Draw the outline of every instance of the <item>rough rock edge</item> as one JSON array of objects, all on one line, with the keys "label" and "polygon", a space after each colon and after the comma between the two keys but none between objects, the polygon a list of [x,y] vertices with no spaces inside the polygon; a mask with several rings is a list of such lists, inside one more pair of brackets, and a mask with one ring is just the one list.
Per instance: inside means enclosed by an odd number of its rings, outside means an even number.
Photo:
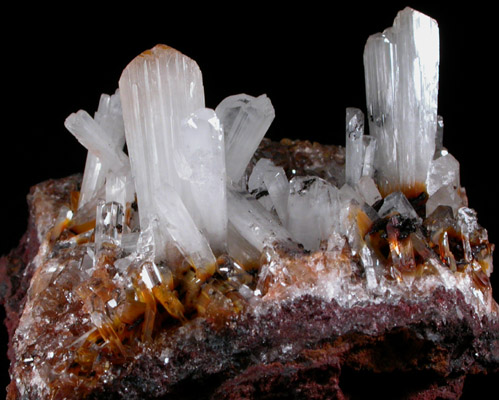
[{"label": "rough rock edge", "polygon": [[[230,322],[222,328],[209,321],[194,321],[174,337],[160,338],[153,347],[144,351],[133,364],[122,370],[120,377],[94,392],[90,398],[161,398],[184,399],[196,398],[217,399],[248,399],[277,398],[286,394],[285,398],[348,398],[384,388],[384,398],[460,398],[468,374],[497,374],[499,370],[499,320],[478,319],[459,291],[455,293],[442,289],[435,292],[423,302],[401,302],[396,305],[383,304],[342,308],[335,301],[329,302],[309,296],[271,307],[261,315],[247,314]],[[364,379],[374,385],[365,392],[357,386]],[[168,349],[168,363],[164,362],[164,349]]]}]

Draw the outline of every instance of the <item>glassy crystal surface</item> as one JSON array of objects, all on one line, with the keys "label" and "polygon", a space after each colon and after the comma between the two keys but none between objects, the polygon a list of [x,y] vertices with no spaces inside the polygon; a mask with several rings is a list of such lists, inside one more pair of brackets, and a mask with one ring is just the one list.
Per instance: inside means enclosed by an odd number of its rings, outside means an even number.
[{"label": "glassy crystal surface", "polygon": [[378,212],[381,217],[391,216],[395,214],[399,214],[407,218],[419,219],[419,217],[411,204],[402,192],[394,192],[385,198],[384,197],[384,202]]},{"label": "glassy crystal surface", "polygon": [[228,191],[228,209],[229,221],[237,232],[249,243],[260,252],[263,251],[264,247],[275,242],[285,242],[289,240],[290,236],[286,229],[281,225],[279,221],[254,198],[232,189]]},{"label": "glassy crystal surface", "polygon": [[362,175],[363,159],[364,114],[360,109],[352,108],[347,108],[346,111],[346,168],[345,166],[346,181],[350,186],[355,186]]},{"label": "glassy crystal surface", "polygon": [[[122,149],[125,142],[123,122],[121,107],[121,102],[118,89],[114,95],[101,94],[98,108],[94,115],[94,119],[111,142],[116,145],[116,148]],[[102,168],[102,164],[94,153],[88,151],[80,192],[78,207],[80,208],[97,195],[98,191],[104,183],[107,171]]]},{"label": "glassy crystal surface", "polygon": [[339,196],[337,188],[336,188],[320,178],[310,177],[294,177],[290,182],[290,188],[288,204],[288,210],[289,214],[287,224],[288,230],[295,241],[302,244],[307,250],[318,250],[322,240],[326,240],[337,227],[339,216]]},{"label": "glassy crystal surface", "polygon": [[169,185],[179,192],[179,179],[175,164],[176,145],[180,136],[182,120],[194,112],[204,107],[204,93],[201,73],[197,63],[176,50],[164,45],[158,45],[152,49],[144,52],[129,63],[121,75],[119,83],[127,146],[139,204],[141,226],[146,227],[149,220],[159,213],[164,214],[164,210],[157,210],[161,205],[159,188]]},{"label": "glassy crystal surface", "polygon": [[270,211],[274,211],[283,225],[286,224],[288,217],[288,207],[289,185],[284,168],[278,167],[269,159],[261,158],[254,166],[251,174],[248,180],[248,191],[259,200],[266,209]]},{"label": "glassy crystal surface", "polygon": [[201,109],[192,114],[181,122],[181,129],[178,141],[178,158],[176,166],[180,180],[181,196],[184,203],[199,230],[206,236],[213,250],[218,253],[226,251],[227,223],[225,150],[223,129],[214,111],[209,109]]},{"label": "glassy crystal surface", "polygon": [[65,121],[66,128],[77,138],[79,142],[98,158],[106,170],[112,170],[119,173],[128,169],[129,163],[128,158],[119,145],[119,142],[115,141],[107,135],[101,126],[84,110],[82,110],[70,115]]},{"label": "glassy crystal surface", "polygon": [[106,247],[120,248],[121,244],[121,239],[124,228],[124,210],[122,203],[114,202],[108,202],[100,201],[97,207],[96,212],[95,244],[95,252],[98,256]]},{"label": "glassy crystal surface", "polygon": [[246,94],[240,94],[227,97],[216,107],[215,111],[223,126],[225,134],[226,164],[228,177],[235,185],[239,182],[250,160],[271,124],[275,116],[275,111],[269,98],[264,94],[257,97],[250,96]]},{"label": "glassy crystal surface", "polygon": [[443,186],[448,185],[452,187],[456,190],[460,187],[460,168],[459,163],[449,152],[431,161],[429,165],[427,180],[426,181],[427,193],[431,196]]},{"label": "glassy crystal surface", "polygon": [[386,194],[399,190],[421,192],[425,182],[429,163],[435,153],[435,138],[437,127],[438,75],[439,57],[439,35],[437,22],[429,17],[410,8],[406,8],[395,17],[393,26],[380,33],[370,36],[365,46],[364,59],[366,90],[370,134],[377,138],[379,148],[375,163],[379,175],[378,182],[382,193]]},{"label": "glassy crystal surface", "polygon": [[370,176],[364,176],[360,178],[357,184],[357,190],[358,192],[366,203],[371,206],[382,199],[382,197],[374,181]]}]

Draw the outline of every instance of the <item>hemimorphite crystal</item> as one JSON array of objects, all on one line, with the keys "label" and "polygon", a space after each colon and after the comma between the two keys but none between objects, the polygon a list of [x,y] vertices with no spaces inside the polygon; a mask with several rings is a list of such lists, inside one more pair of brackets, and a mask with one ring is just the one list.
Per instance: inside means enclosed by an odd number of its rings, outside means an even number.
[{"label": "hemimorphite crystal", "polygon": [[401,192],[394,192],[387,196],[384,200],[383,204],[378,212],[381,218],[390,217],[396,214],[399,214],[405,218],[420,219],[413,207],[408,200],[405,195]]},{"label": "hemimorphite crystal", "polygon": [[[106,134],[108,140],[115,144],[117,149],[122,149],[125,143],[125,139],[122,114],[121,109],[121,102],[119,94],[119,89],[114,95],[101,94],[98,108],[94,115],[95,122],[102,128],[102,132]],[[107,172],[102,167],[102,163],[95,154],[90,151],[88,151],[80,192],[78,207],[80,208],[88,202],[96,197],[98,193],[105,181]]]},{"label": "hemimorphite crystal", "polygon": [[105,170],[111,170],[117,173],[122,173],[127,171],[129,167],[129,159],[120,147],[120,141],[113,140],[112,136],[106,134],[102,127],[84,110],[80,110],[70,115],[65,121],[65,126],[78,140],[86,148],[97,157]]},{"label": "hemimorphite crystal", "polygon": [[204,107],[204,93],[201,73],[197,63],[176,50],[164,45],[159,45],[143,53],[130,62],[121,75],[119,83],[123,112],[126,140],[135,183],[140,215],[141,226],[145,228],[149,220],[161,211],[155,207],[161,203],[158,198],[159,188],[169,185],[179,193],[179,179],[175,165],[175,152],[181,128],[181,121],[192,113]]},{"label": "hemimorphite crystal", "polygon": [[290,187],[288,205],[289,214],[287,224],[288,230],[295,241],[302,244],[306,249],[314,251],[319,249],[321,242],[327,239],[334,231],[338,229],[339,215],[339,198],[338,189],[321,178],[309,176],[310,177],[294,177],[290,182]]},{"label": "hemimorphite crystal", "polygon": [[101,200],[97,206],[96,211],[95,245],[95,253],[98,257],[100,252],[106,249],[105,248],[110,246],[119,248],[121,245],[121,240],[123,232],[124,222],[124,207],[118,202],[107,202]]},{"label": "hemimorphite crystal", "polygon": [[250,160],[271,124],[275,116],[275,111],[269,98],[264,94],[257,97],[250,96],[246,94],[240,94],[227,97],[217,106],[215,110],[224,128],[225,136],[226,160],[226,165],[228,177],[233,184],[238,184]]},{"label": "hemimorphite crystal", "polygon": [[346,108],[346,162],[345,171],[346,181],[350,186],[355,186],[362,175],[363,157],[364,114],[360,109],[354,108]]},{"label": "hemimorphite crystal", "polygon": [[[172,243],[198,268],[203,268],[205,264],[213,264],[214,257],[207,240],[207,236],[218,249],[224,249],[226,227],[225,178],[223,156],[222,133],[216,114],[204,109],[204,93],[201,73],[196,62],[176,50],[164,45],[159,45],[135,58],[123,71],[119,83],[122,102],[125,131],[140,212],[141,229],[145,229],[152,220],[157,218],[161,222],[155,231],[157,243]],[[206,214],[206,199],[218,200],[207,204],[217,208]],[[157,257],[165,257],[163,246],[156,246]],[[216,224],[211,226],[210,216],[215,216]],[[208,236],[203,235],[200,230],[204,231]]]},{"label": "hemimorphite crystal", "polygon": [[289,185],[284,168],[278,167],[269,159],[261,158],[254,166],[251,174],[248,180],[248,191],[258,199],[267,210],[275,212],[279,218],[281,224],[286,225],[288,217],[288,205]]},{"label": "hemimorphite crystal", "polygon": [[218,254],[226,251],[227,224],[225,151],[223,130],[215,111],[204,108],[195,112],[182,121],[180,135],[178,139],[178,159],[176,165],[180,180],[181,191],[180,195],[186,207],[199,229],[207,238],[213,250]]},{"label": "hemimorphite crystal", "polygon": [[435,152],[435,138],[437,125],[439,46],[438,27],[437,22],[426,15],[407,7],[397,15],[391,28],[369,37],[365,47],[364,56],[366,91],[370,133],[377,139],[379,148],[375,163],[378,174],[378,184],[384,196],[396,190],[417,194],[423,191],[429,164]]},{"label": "hemimorphite crystal", "polygon": [[459,162],[449,153],[448,153],[435,159],[430,162],[426,181],[427,193],[431,196],[443,186],[448,185],[452,187],[456,190],[460,188],[460,173]]},{"label": "hemimorphite crystal", "polygon": [[289,240],[291,236],[287,231],[272,214],[261,205],[256,199],[238,191],[232,189],[228,191],[228,214],[230,223],[239,234],[243,238],[255,249],[261,253],[265,246],[271,245],[276,242],[285,242]]}]

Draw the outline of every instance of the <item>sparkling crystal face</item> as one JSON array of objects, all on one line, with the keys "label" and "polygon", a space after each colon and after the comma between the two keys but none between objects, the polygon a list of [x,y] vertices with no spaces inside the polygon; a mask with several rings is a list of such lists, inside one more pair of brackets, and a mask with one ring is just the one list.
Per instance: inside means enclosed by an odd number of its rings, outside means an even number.
[{"label": "sparkling crystal face", "polygon": [[[18,339],[35,319],[41,330],[53,325],[52,333],[63,336],[62,345],[42,358],[33,358],[26,342],[40,349],[51,337],[33,335],[17,345],[25,366],[38,376],[47,396],[63,393],[73,386],[85,394],[100,380],[112,378],[115,366],[123,366],[158,340],[179,331],[186,323],[205,318],[223,324],[243,312],[256,313],[266,302],[283,301],[306,294],[335,301],[343,307],[375,303],[381,298],[394,303],[402,298],[416,300],[440,287],[461,292],[479,315],[498,313],[490,288],[493,248],[460,186],[458,161],[442,147],[443,124],[437,115],[438,75],[438,26],[434,20],[408,7],[399,13],[392,28],[368,38],[364,55],[367,96],[367,125],[361,109],[346,109],[345,148],[287,140],[276,143],[263,139],[276,114],[269,97],[240,94],[225,98],[214,110],[205,107],[202,75],[195,61],[171,47],[160,45],[137,56],[124,70],[115,95],[104,95],[93,118],[83,110],[69,116],[65,126],[89,150],[81,185],[73,190],[70,205],[58,207],[39,253],[39,281],[30,288],[30,298],[20,324]],[[50,307],[62,303],[63,312],[57,315]],[[40,308],[48,315],[42,321],[36,316]],[[77,325],[70,322],[77,316],[85,323]],[[168,353],[164,358],[165,365],[171,361]]]}]

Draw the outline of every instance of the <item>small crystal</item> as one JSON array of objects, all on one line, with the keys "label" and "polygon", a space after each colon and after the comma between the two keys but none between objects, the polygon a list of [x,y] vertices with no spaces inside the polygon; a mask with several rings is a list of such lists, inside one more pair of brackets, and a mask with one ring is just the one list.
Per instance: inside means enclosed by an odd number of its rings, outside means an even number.
[{"label": "small crystal", "polygon": [[248,191],[258,199],[266,209],[270,211],[275,210],[282,224],[285,225],[288,217],[288,202],[289,184],[284,169],[275,165],[271,160],[262,157],[254,166],[251,174],[248,180]]},{"label": "small crystal", "polygon": [[339,223],[338,232],[346,237],[353,254],[357,254],[363,250],[365,236],[369,227],[371,226],[373,222],[379,219],[378,213],[370,206],[366,203],[358,193],[346,183],[339,191],[339,197],[340,203],[339,210]]},{"label": "small crystal", "polygon": [[430,215],[437,207],[442,206],[450,206],[454,212],[454,214],[457,214],[458,209],[464,205],[461,197],[456,189],[454,185],[443,185],[435,192],[429,197],[426,203],[426,216]]},{"label": "small crystal", "polygon": [[363,135],[363,154],[362,176],[373,178],[374,177],[375,169],[374,165],[377,145],[377,141],[375,137],[366,135]]},{"label": "small crystal", "polygon": [[288,209],[289,213],[287,225],[288,230],[295,241],[302,244],[308,250],[318,250],[322,241],[327,239],[337,227],[339,219],[338,211],[339,209],[339,196],[337,188],[320,178],[307,176],[309,177],[294,177],[290,182],[290,188],[288,204]]},{"label": "small crystal", "polygon": [[378,212],[381,218],[390,217],[396,214],[400,214],[402,217],[414,219],[419,220],[421,219],[417,214],[410,202],[407,199],[403,193],[399,192],[393,192],[385,198],[383,204]]},{"label": "small crystal", "polygon": [[346,111],[346,168],[345,166],[346,181],[350,186],[355,186],[362,175],[363,159],[363,145],[364,123],[364,115],[361,110],[354,108],[347,108]]},{"label": "small crystal", "polygon": [[228,227],[228,254],[236,260],[241,263],[247,265],[251,265],[255,263],[260,258],[261,252],[246,239],[242,235],[234,226],[230,221]]},{"label": "small crystal", "polygon": [[374,181],[371,177],[367,176],[362,176],[358,182],[356,187],[357,191],[362,197],[367,204],[371,206],[382,199],[382,197]]},{"label": "small crystal", "polygon": [[169,185],[158,189],[155,198],[154,206],[157,211],[158,223],[156,226],[155,238],[155,255],[156,259],[168,258],[168,248],[172,243],[191,264],[197,270],[204,270],[213,266],[215,262],[215,258],[207,240],[199,230],[175,189]]},{"label": "small crystal", "polygon": [[443,145],[444,125],[444,121],[442,116],[438,115],[437,118],[437,129],[435,139],[435,150],[434,159],[446,154],[447,154],[447,150],[445,149]]},{"label": "small crystal", "polygon": [[112,202],[107,203],[103,201],[100,201],[97,208],[95,235],[95,251],[97,255],[106,247],[112,246],[116,248],[120,248],[124,222],[124,214],[123,207],[120,203]]},{"label": "small crystal", "polygon": [[289,240],[290,235],[284,227],[255,199],[231,189],[228,192],[228,205],[229,221],[237,232],[251,245],[261,253],[266,245],[270,245],[275,242],[285,242]]},{"label": "small crystal", "polygon": [[449,152],[431,161],[426,182],[428,196],[431,196],[443,186],[450,186],[456,191],[460,186],[460,168],[459,163]]},{"label": "small crystal", "polygon": [[474,233],[478,231],[478,224],[476,211],[467,207],[463,207],[458,210],[457,217],[457,224],[461,231],[462,237],[463,247],[465,260],[468,262],[473,262],[473,255],[470,242],[471,237]]},{"label": "small crystal", "polygon": [[127,171],[126,175],[121,174],[117,174],[111,171],[107,175],[106,179],[105,188],[105,196],[106,202],[116,202],[120,204],[125,207],[134,200],[135,188],[131,175]]}]

